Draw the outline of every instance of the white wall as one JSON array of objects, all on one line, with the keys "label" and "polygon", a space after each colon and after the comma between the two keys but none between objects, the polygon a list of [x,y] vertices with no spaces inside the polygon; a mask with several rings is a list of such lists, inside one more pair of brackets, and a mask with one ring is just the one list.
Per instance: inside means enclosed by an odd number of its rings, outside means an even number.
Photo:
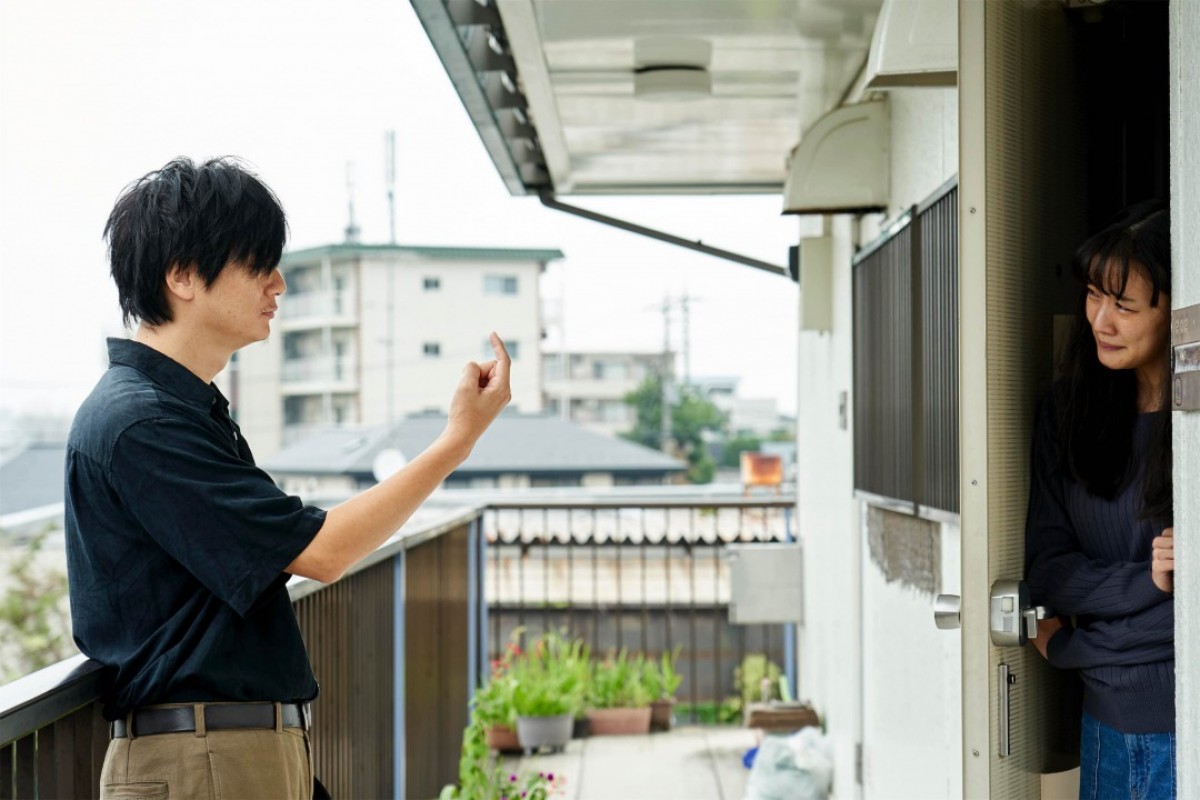
[{"label": "white wall", "polygon": [[[282,445],[283,417],[281,396],[282,334],[275,329],[266,341],[252,344],[239,351],[236,368],[238,373],[236,402],[239,427],[258,461],[278,451]],[[232,386],[229,390],[221,389],[233,401]],[[272,323],[273,328],[279,325],[277,320]],[[233,372],[227,368],[222,375]]]},{"label": "white wall", "polygon": [[[1176,564],[1176,609],[1177,721],[1179,765],[1178,785],[1180,798],[1200,798],[1200,689],[1200,576],[1200,543],[1196,540],[1200,525],[1200,471],[1200,412],[1174,413]],[[1200,3],[1175,1],[1170,4],[1171,76],[1171,183],[1173,272],[1172,305],[1175,309],[1200,303],[1200,228],[1195,223],[1200,211],[1200,116],[1200,53],[1194,45],[1200,37]]]},{"label": "white wall", "polygon": [[[854,245],[874,239],[883,223],[926,197],[957,172],[957,97],[954,89],[912,89],[891,91],[891,202],[887,216],[864,218],[859,232],[848,216],[833,217],[830,226],[834,252],[832,333],[799,333],[798,457],[799,531],[805,547],[805,606],[808,612],[799,642],[801,697],[813,701],[833,740],[836,760],[835,795],[842,800],[859,796],[892,798],[912,786],[920,798],[960,797],[959,721],[961,689],[957,633],[937,631],[932,621],[932,596],[888,585],[864,548],[860,523],[862,510],[853,495],[853,433],[839,427],[839,392],[852,390],[851,306],[851,261]],[[950,574],[942,575],[944,585],[957,585],[957,529],[942,526],[943,563],[951,566]],[[925,758],[898,757],[914,744],[914,722],[922,721]],[[863,740],[867,783],[860,788],[855,781],[855,745]],[[954,757],[929,759],[930,747]],[[913,669],[896,670],[900,660],[912,661]]]},{"label": "white wall", "polygon": [[[512,375],[513,407],[527,413],[542,410],[541,378],[539,265],[535,262],[421,262],[412,260],[390,263],[364,260],[361,275],[362,423],[380,424],[387,421],[387,352],[383,341],[387,325],[388,272],[394,272],[394,414],[401,415],[431,408],[445,411],[466,361],[484,361],[487,334],[494,329],[506,340],[519,343],[519,355],[514,359]],[[488,274],[517,276],[519,289],[516,295],[484,295],[484,276]],[[428,358],[423,355],[424,342],[437,342],[441,348],[441,357]],[[427,276],[440,278],[440,290],[424,291],[422,281]]]},{"label": "white wall", "polygon": [[[959,633],[936,629],[932,616],[932,595],[897,582],[888,583],[881,568],[867,557],[864,566],[863,591],[863,687],[864,797],[872,798],[927,800],[934,798],[957,798],[962,796],[961,747],[961,655]],[[959,526],[941,524],[938,587],[940,593],[959,594],[960,563]]]}]

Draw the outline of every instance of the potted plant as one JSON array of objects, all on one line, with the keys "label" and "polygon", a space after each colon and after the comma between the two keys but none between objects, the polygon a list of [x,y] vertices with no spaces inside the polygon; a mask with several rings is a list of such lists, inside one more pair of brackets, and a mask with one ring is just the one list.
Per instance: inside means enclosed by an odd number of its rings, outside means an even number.
[{"label": "potted plant", "polygon": [[512,678],[512,708],[516,716],[518,740],[527,755],[544,746],[560,752],[571,739],[574,718],[581,705],[586,688],[587,651],[581,641],[570,643],[552,632],[544,636],[523,656],[515,661],[509,673]]},{"label": "potted plant", "polygon": [[490,749],[505,752],[519,752],[521,748],[516,733],[516,716],[512,702],[514,682],[511,672],[513,665],[522,655],[517,641],[523,630],[518,629],[499,658],[492,660],[492,674],[483,685],[477,688],[472,699],[472,720],[480,725],[487,745]]},{"label": "potted plant", "polygon": [[494,672],[485,684],[476,690],[473,700],[473,718],[482,727],[487,746],[491,749],[501,751],[519,751],[520,747],[515,728],[516,720],[513,703],[514,681],[506,670],[502,672]]},{"label": "potted plant", "polygon": [[561,791],[562,779],[556,779],[554,773],[507,773],[493,760],[485,739],[484,727],[477,721],[473,721],[464,731],[459,767],[458,783],[446,785],[441,791],[438,800],[545,800]]},{"label": "potted plant", "polygon": [[650,730],[655,731],[667,731],[671,729],[672,714],[676,693],[683,680],[675,666],[681,648],[677,647],[674,652],[663,652],[658,661],[647,659],[645,665],[644,684],[651,699],[651,713]]},{"label": "potted plant", "polygon": [[596,665],[593,672],[589,696],[591,708],[588,715],[592,735],[635,734],[646,734],[649,730],[651,712],[650,703],[651,697],[644,684],[644,661],[641,655],[630,659],[623,648],[617,656],[610,655],[605,661]]}]

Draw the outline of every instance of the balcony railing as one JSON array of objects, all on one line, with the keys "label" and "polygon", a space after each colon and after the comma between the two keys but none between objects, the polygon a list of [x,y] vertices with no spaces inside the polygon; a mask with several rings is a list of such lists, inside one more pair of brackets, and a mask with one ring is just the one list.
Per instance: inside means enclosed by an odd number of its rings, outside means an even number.
[{"label": "balcony railing", "polygon": [[[725,542],[774,541],[791,537],[791,501],[688,497],[667,501],[661,489],[655,494],[630,492],[628,499],[487,500],[452,513],[438,524],[400,533],[333,585],[296,578],[289,589],[322,693],[312,712],[315,771],[335,797],[432,797],[457,777],[462,732],[468,720],[470,692],[486,674],[489,653],[514,625],[569,628],[601,651],[608,644],[652,652],[683,645],[684,697],[693,705],[728,690],[724,677],[747,647],[794,653],[793,641],[781,630],[773,645],[751,630],[730,637],[721,624],[727,599],[720,587],[719,547]],[[96,797],[109,730],[99,711],[104,672],[80,655],[0,688],[0,798]],[[586,568],[547,578],[557,558],[578,559]],[[542,573],[542,581],[522,581],[514,595],[510,569]],[[611,571],[612,563],[625,563],[632,572]],[[591,582],[574,580],[591,571]]]},{"label": "balcony railing", "polygon": [[350,292],[315,291],[283,296],[280,302],[280,318],[282,322],[292,322],[326,318],[336,319],[345,322],[353,322],[357,315],[355,299]]},{"label": "balcony railing", "polygon": [[338,358],[327,356],[318,356],[310,358],[285,359],[282,366],[281,379],[283,384],[312,383],[322,383],[352,385],[356,382],[356,362],[350,358]]},{"label": "balcony railing", "polygon": [[491,656],[496,658],[514,630],[563,631],[587,642],[596,658],[622,648],[656,657],[679,649],[676,667],[684,678],[679,693],[683,721],[703,722],[701,709],[715,710],[727,698],[738,695],[733,674],[748,654],[764,654],[781,668],[795,694],[795,626],[790,624],[733,625],[729,622],[730,582],[723,546],[793,542],[794,499],[688,498],[669,499],[652,497],[520,502],[501,499],[490,504],[482,518],[487,547],[485,578]]}]

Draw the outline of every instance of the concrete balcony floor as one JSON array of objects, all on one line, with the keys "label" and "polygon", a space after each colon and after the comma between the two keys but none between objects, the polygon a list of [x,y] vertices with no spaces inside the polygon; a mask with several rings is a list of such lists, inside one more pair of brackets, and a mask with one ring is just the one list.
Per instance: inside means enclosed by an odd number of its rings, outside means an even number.
[{"label": "concrete balcony floor", "polygon": [[742,766],[743,754],[757,743],[756,731],[735,727],[683,726],[666,733],[636,736],[601,736],[571,741],[564,753],[505,759],[505,769],[550,772],[567,777],[560,796],[566,800],[608,800],[615,797],[631,800],[742,800],[749,771]]}]

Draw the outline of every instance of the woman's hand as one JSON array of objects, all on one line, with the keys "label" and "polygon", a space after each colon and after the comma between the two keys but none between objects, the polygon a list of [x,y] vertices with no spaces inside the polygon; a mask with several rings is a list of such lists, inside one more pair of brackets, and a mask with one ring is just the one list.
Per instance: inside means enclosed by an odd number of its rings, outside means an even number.
[{"label": "woman's hand", "polygon": [[1173,535],[1173,527],[1164,530],[1162,534],[1152,541],[1151,574],[1154,583],[1162,592],[1173,593],[1174,550]]},{"label": "woman's hand", "polygon": [[1035,647],[1042,657],[1048,659],[1047,650],[1048,644],[1050,640],[1063,626],[1059,618],[1056,616],[1038,620],[1038,626],[1037,637],[1031,640]]}]

